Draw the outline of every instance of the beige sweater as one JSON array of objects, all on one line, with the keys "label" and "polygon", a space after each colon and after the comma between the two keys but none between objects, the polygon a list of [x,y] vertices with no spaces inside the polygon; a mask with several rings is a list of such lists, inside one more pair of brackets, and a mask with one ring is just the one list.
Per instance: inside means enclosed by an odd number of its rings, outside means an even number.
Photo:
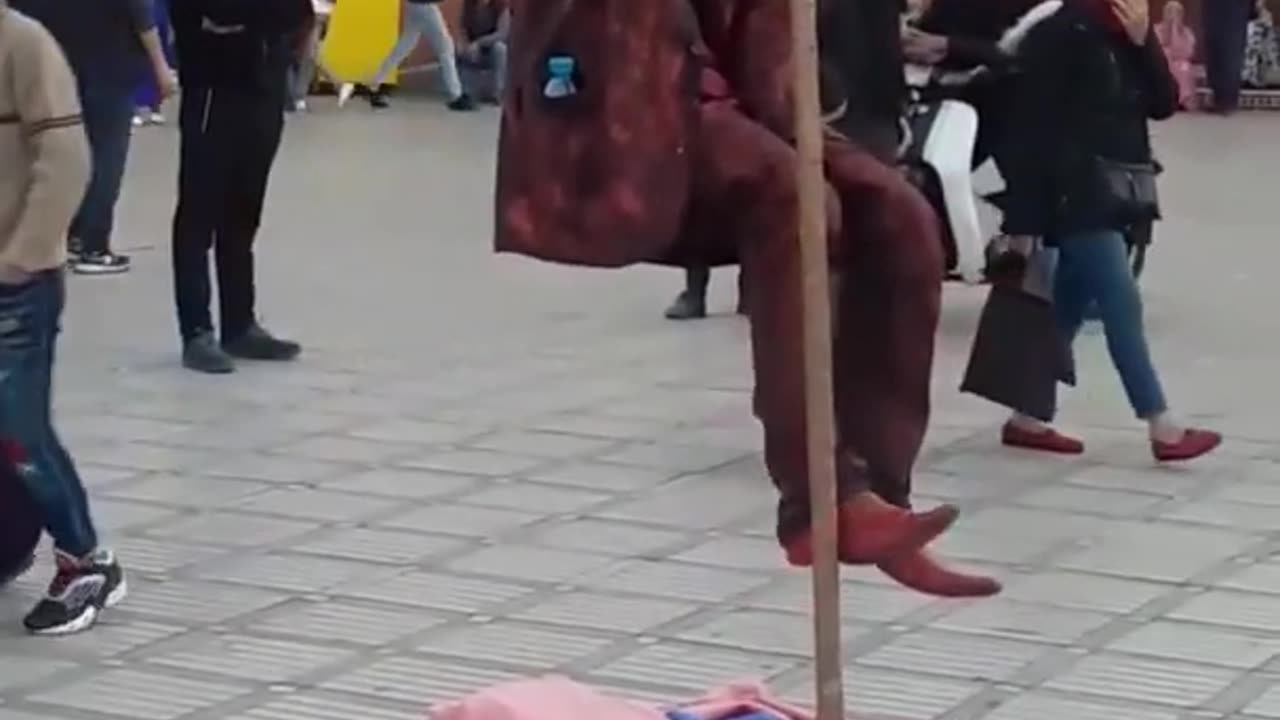
[{"label": "beige sweater", "polygon": [[75,79],[57,43],[40,24],[8,7],[5,0],[0,0],[0,272],[32,273],[61,267],[65,263],[67,230],[86,189],[90,171],[90,155],[81,119]]}]

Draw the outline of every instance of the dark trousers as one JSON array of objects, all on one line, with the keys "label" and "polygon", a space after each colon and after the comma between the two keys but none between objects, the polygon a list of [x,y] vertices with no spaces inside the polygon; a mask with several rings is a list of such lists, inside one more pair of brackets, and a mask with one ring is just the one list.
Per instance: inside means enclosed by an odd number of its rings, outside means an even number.
[{"label": "dark trousers", "polygon": [[283,127],[283,94],[242,92],[207,88],[185,88],[180,109],[181,142],[178,201],[173,230],[173,256],[175,291],[180,332],[184,341],[214,330],[210,307],[212,293],[208,258],[211,248],[216,258],[221,334],[224,341],[241,337],[254,323],[255,299],[253,245],[260,222],[272,164],[279,148]]},{"label": "dark trousers", "polygon": [[[64,280],[60,270],[41,274],[29,283],[19,286],[0,285],[0,460],[16,469],[58,549],[76,557],[82,557],[95,550],[98,542],[84,487],[72,460],[53,429],[51,412],[52,378],[56,341],[65,298]],[[3,513],[14,512],[15,508],[3,507]]]},{"label": "dark trousers", "polygon": [[1249,0],[1211,0],[1202,4],[1204,56],[1208,82],[1213,93],[1215,109],[1228,111],[1237,109],[1239,105],[1249,17],[1253,3]]},{"label": "dark trousers", "polygon": [[[866,489],[901,507],[909,504],[912,470],[928,425],[934,340],[940,309],[943,261],[936,218],[928,204],[897,171],[851,143],[831,137],[826,145],[830,258],[838,282],[833,301],[837,481],[842,498]],[[805,406],[802,283],[796,218],[798,199],[794,180],[795,152],[787,143],[725,102],[706,102],[700,110],[704,142],[696,159],[689,243],[706,243],[702,253],[714,257],[719,243],[735,243],[746,279],[755,377],[754,408],[764,427],[765,462],[780,495],[778,533],[784,540],[808,527],[809,503],[806,410]]]},{"label": "dark trousers", "polygon": [[84,197],[70,229],[71,236],[76,240],[81,251],[88,254],[108,252],[114,223],[115,208],[120,194],[130,145],[134,104],[132,88],[97,87],[81,86],[80,94],[84,124],[92,154],[92,175]]}]

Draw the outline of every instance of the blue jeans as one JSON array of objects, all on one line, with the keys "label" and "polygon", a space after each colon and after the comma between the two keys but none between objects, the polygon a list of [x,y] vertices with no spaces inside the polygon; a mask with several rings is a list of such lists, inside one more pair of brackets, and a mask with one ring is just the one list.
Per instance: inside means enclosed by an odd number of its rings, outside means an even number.
[{"label": "blue jeans", "polygon": [[1054,302],[1057,325],[1069,342],[1073,342],[1080,330],[1090,306],[1096,304],[1103,326],[1109,352],[1132,408],[1140,419],[1151,419],[1167,410],[1166,400],[1158,377],[1151,360],[1143,322],[1143,307],[1138,287],[1129,264],[1127,244],[1122,233],[1112,230],[1096,230],[1067,234],[1058,239],[1059,250],[1054,283]]},{"label": "blue jeans", "polygon": [[110,238],[113,230],[115,209],[121,190],[129,150],[134,112],[134,94],[132,88],[92,87],[81,85],[80,92],[84,124],[92,154],[92,175],[84,197],[70,229],[71,236],[78,241],[80,249],[87,254],[104,253],[110,250]]},{"label": "blue jeans", "polygon": [[0,285],[0,438],[17,445],[20,452],[19,475],[43,514],[46,527],[58,549],[76,557],[83,557],[97,548],[97,539],[84,488],[74,464],[52,427],[51,408],[52,374],[56,343],[65,296],[64,280],[60,270],[40,274],[33,282],[18,286]]},{"label": "blue jeans", "polygon": [[411,53],[418,43],[419,38],[425,37],[439,64],[441,77],[450,100],[459,98],[464,92],[457,64],[455,45],[440,7],[436,4],[404,4],[403,30],[395,46],[375,74],[371,82],[374,87],[384,84],[387,78]]}]

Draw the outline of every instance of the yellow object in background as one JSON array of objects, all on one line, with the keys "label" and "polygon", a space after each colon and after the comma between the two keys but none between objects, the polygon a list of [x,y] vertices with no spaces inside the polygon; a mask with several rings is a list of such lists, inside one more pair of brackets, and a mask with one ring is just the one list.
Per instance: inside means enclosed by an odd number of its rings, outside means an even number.
[{"label": "yellow object in background", "polygon": [[[359,84],[370,81],[382,62],[392,50],[400,32],[401,0],[340,0],[333,8],[319,55],[320,66],[331,80],[340,84]],[[394,71],[387,79],[388,84],[395,84],[397,75]]]}]

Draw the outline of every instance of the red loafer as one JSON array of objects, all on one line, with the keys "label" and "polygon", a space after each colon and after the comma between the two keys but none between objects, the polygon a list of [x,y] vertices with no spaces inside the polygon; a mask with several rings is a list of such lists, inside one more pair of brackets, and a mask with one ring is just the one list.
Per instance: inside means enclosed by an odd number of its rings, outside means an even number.
[{"label": "red loafer", "polygon": [[1171,443],[1152,440],[1152,450],[1156,461],[1164,463],[1189,461],[1208,454],[1220,446],[1223,438],[1219,433],[1198,429],[1187,429],[1179,441]]},{"label": "red loafer", "polygon": [[1011,423],[1006,423],[1002,430],[1002,444],[1007,447],[1016,448],[1067,455],[1079,455],[1085,451],[1085,445],[1081,440],[1067,436],[1050,427],[1040,431],[1033,431],[1021,428]]}]

